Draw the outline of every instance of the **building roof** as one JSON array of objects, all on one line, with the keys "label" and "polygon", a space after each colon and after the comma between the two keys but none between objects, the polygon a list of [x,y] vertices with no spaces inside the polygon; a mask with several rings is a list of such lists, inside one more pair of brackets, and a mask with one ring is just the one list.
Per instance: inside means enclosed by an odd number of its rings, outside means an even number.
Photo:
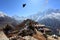
[{"label": "building roof", "polygon": [[45,27],[45,25],[39,24],[37,24],[33,26],[37,27]]},{"label": "building roof", "polygon": [[51,30],[47,28],[42,28],[46,31],[51,31]]}]

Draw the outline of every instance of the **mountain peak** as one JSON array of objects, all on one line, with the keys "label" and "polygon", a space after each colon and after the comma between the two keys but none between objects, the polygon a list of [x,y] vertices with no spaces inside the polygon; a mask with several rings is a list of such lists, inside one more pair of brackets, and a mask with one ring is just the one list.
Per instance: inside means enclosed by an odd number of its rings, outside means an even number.
[{"label": "mountain peak", "polygon": [[7,15],[5,13],[0,11],[0,17],[5,17]]}]

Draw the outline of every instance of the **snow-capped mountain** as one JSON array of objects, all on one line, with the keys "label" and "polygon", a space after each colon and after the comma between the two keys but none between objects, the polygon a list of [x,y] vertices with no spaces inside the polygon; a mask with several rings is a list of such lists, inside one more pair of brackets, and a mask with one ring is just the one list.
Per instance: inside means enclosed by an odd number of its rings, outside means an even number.
[{"label": "snow-capped mountain", "polygon": [[0,12],[0,17],[5,17],[5,15],[8,16],[2,12]]},{"label": "snow-capped mountain", "polygon": [[[45,11],[41,13],[38,13],[34,16],[33,14],[30,18],[32,17],[33,21],[35,18],[37,19],[35,21],[40,22],[38,23],[43,24],[52,29],[53,33],[58,32],[57,31],[57,29],[60,29],[60,9],[47,9],[49,10],[45,10]],[[37,14],[38,14],[39,15],[37,15]],[[57,34],[58,33],[56,33],[56,34]],[[37,16],[37,18],[36,17]]]},{"label": "snow-capped mountain", "polygon": [[0,12],[0,28],[2,28],[7,24],[12,24],[13,26],[17,24],[17,21],[14,19],[6,15],[2,12]]},{"label": "snow-capped mountain", "polygon": [[20,17],[16,15],[15,15],[11,17],[17,20],[23,20],[27,18],[22,16]]},{"label": "snow-capped mountain", "polygon": [[40,13],[35,14],[25,17],[19,17],[17,18],[21,20],[19,21],[27,19],[31,19],[38,22],[42,24],[45,24],[47,26],[51,26],[53,29],[53,27],[56,28],[60,28],[59,25],[60,27],[60,9],[49,9],[42,12],[38,12]]},{"label": "snow-capped mountain", "polygon": [[38,22],[46,25],[47,26],[51,26],[51,28],[59,28],[60,30],[60,10],[59,9],[53,10],[54,9],[50,10],[49,10],[44,13],[47,14],[38,19]]},{"label": "snow-capped mountain", "polygon": [[24,20],[28,18],[21,16],[23,17],[20,17],[16,15],[15,15],[11,17],[16,20],[20,23],[24,21]]},{"label": "snow-capped mountain", "polygon": [[52,15],[56,14],[59,15],[58,13],[60,13],[60,10],[58,9],[49,9],[42,12],[39,12],[35,14],[28,16],[27,18],[37,21],[41,20],[47,16],[51,14]]},{"label": "snow-capped mountain", "polygon": [[46,25],[47,26],[55,27],[56,28],[60,28],[60,9],[49,9],[47,10],[43,11],[45,12],[39,12],[39,13],[28,16],[27,18],[30,19],[34,20],[38,22]]},{"label": "snow-capped mountain", "polygon": [[[42,12],[39,12],[35,14],[25,17],[21,16],[23,17],[16,16],[16,15],[12,17],[17,20],[18,20],[22,21],[20,20],[31,19],[37,21],[42,20],[47,17],[49,17],[50,19],[51,15],[53,19],[55,16],[56,20],[58,16],[58,20],[60,16],[60,9],[49,9]],[[53,17],[53,15],[54,15],[54,16]]]},{"label": "snow-capped mountain", "polygon": [[[41,12],[39,12],[39,13],[28,16],[26,17],[29,19],[31,19],[37,21],[38,17],[40,17],[43,16]],[[40,15],[41,15],[42,16],[40,16]]]}]

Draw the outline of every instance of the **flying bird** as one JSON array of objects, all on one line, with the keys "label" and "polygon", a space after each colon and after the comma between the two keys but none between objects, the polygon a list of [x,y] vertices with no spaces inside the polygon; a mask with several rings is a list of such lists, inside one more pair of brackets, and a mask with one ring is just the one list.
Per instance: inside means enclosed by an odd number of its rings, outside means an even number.
[{"label": "flying bird", "polygon": [[23,6],[23,8],[27,5],[25,4],[21,5]]}]

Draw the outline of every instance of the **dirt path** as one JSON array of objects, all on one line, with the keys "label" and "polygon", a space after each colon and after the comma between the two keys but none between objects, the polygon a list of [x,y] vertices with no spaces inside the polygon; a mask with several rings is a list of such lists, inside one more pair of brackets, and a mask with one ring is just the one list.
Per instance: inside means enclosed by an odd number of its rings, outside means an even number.
[{"label": "dirt path", "polygon": [[9,40],[6,36],[3,31],[0,31],[0,40]]}]

